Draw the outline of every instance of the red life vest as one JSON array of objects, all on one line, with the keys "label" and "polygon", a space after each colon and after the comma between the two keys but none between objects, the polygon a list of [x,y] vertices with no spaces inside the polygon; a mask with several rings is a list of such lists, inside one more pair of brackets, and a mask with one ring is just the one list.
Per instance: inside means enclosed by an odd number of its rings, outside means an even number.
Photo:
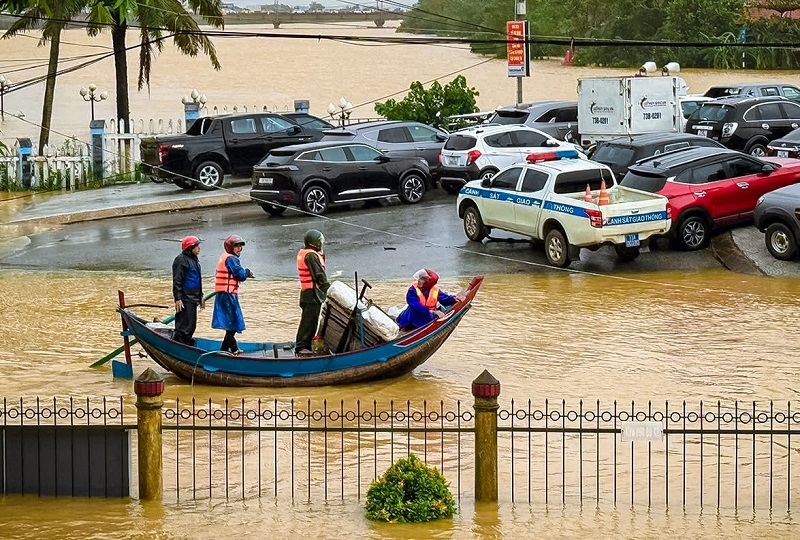
[{"label": "red life vest", "polygon": [[438,299],[439,289],[437,286],[433,286],[429,291],[428,297],[426,298],[421,290],[418,286],[417,282],[411,283],[417,294],[420,303],[430,309],[435,310],[438,303]]},{"label": "red life vest", "polygon": [[227,258],[235,256],[229,253],[224,253],[220,258],[217,265],[215,275],[215,292],[224,292],[234,294],[238,294],[239,282],[228,269],[226,265]]},{"label": "red life vest", "polygon": [[306,255],[310,253],[315,253],[318,257],[323,270],[325,270],[325,258],[324,253],[312,249],[304,248],[299,250],[297,257],[297,266],[301,287],[303,290],[308,289],[312,289],[314,286],[313,280],[308,266],[305,261]]}]

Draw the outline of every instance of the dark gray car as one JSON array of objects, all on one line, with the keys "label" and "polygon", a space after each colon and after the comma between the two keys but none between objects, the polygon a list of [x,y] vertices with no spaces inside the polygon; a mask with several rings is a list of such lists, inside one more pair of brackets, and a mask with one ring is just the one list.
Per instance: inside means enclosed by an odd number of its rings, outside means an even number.
[{"label": "dark gray car", "polygon": [[359,142],[373,146],[389,157],[396,158],[422,158],[426,160],[434,177],[438,177],[439,161],[439,155],[448,136],[446,132],[422,123],[410,121],[370,121],[324,131],[322,141],[329,142]]},{"label": "dark gray car", "polygon": [[767,249],[773,257],[782,260],[791,260],[798,251],[798,241],[800,241],[800,184],[793,184],[767,193],[758,199],[754,214],[754,223],[759,230],[765,233],[765,241]]},{"label": "dark gray car", "polygon": [[577,131],[578,109],[576,101],[542,101],[538,102],[524,103],[513,106],[505,106],[497,108],[494,115],[486,121],[490,124],[519,124],[537,129],[557,139],[564,140],[569,142],[580,141]]},{"label": "dark gray car", "polygon": [[704,96],[717,99],[727,97],[784,97],[793,101],[800,103],[800,88],[793,85],[782,83],[744,83],[742,84],[734,84],[713,86],[706,91]]}]

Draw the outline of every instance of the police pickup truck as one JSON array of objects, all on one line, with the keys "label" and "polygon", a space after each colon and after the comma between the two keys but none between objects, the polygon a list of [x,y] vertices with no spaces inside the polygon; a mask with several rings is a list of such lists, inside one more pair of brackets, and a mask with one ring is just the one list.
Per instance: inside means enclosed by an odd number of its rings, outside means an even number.
[{"label": "police pickup truck", "polygon": [[[638,256],[641,242],[652,236],[666,234],[671,225],[671,210],[666,197],[617,185],[611,170],[603,164],[578,158],[578,152],[571,150],[560,150],[529,155],[525,162],[509,166],[487,180],[469,182],[460,191],[457,202],[458,216],[462,218],[466,235],[472,241],[481,241],[489,235],[493,227],[544,241],[547,261],[554,266],[567,267],[572,260],[579,259],[580,248],[596,249],[604,245],[613,245],[619,258],[630,261]],[[601,190],[603,182],[608,189]]]}]

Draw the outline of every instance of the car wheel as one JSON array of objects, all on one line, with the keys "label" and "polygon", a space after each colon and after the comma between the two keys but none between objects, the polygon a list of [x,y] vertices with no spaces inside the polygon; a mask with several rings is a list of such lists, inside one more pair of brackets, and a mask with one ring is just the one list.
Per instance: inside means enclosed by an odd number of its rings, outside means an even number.
[{"label": "car wheel", "polygon": [[183,189],[190,190],[194,189],[196,187],[192,181],[182,178],[173,178],[173,184]]},{"label": "car wheel", "polygon": [[486,180],[490,180],[497,172],[496,170],[492,169],[487,169],[483,171],[482,171],[479,178],[482,181]]},{"label": "car wheel", "polygon": [[461,187],[450,184],[444,184],[443,182],[442,186],[445,192],[451,195],[457,195],[460,191]]},{"label": "car wheel", "polygon": [[424,179],[418,172],[412,172],[407,174],[400,180],[399,199],[405,204],[415,204],[421,201],[425,193],[426,188]]},{"label": "car wheel", "polygon": [[487,230],[482,220],[479,210],[474,206],[470,206],[464,211],[463,224],[465,233],[469,240],[477,242],[481,242],[488,234]]},{"label": "car wheel", "polygon": [[263,210],[267,213],[273,216],[279,216],[283,214],[286,210],[286,206],[279,206],[267,203],[260,205]]},{"label": "car wheel", "polygon": [[682,218],[676,230],[676,240],[680,248],[688,251],[692,251],[700,249],[706,246],[710,240],[710,227],[706,219],[699,215],[692,215]]},{"label": "car wheel", "polygon": [[759,143],[755,143],[749,147],[748,153],[753,156],[758,157],[763,157],[767,156],[767,150],[764,144]]},{"label": "car wheel", "polygon": [[324,214],[329,206],[329,198],[326,189],[320,186],[313,186],[305,190],[302,200],[302,208],[307,212],[318,215]]},{"label": "car wheel", "polygon": [[547,233],[545,240],[545,252],[548,262],[552,265],[561,268],[568,267],[571,261],[569,254],[569,245],[563,232],[558,229],[552,229]]},{"label": "car wheel", "polygon": [[221,187],[224,179],[224,173],[222,167],[217,163],[213,161],[207,161],[201,163],[195,170],[194,178],[198,181],[200,189],[209,190],[213,190]]},{"label": "car wheel", "polygon": [[790,260],[794,257],[797,246],[795,236],[789,227],[782,223],[774,223],[767,228],[765,236],[766,247],[772,256],[777,259],[786,261]]},{"label": "car wheel", "polygon": [[165,182],[166,180],[167,179],[163,178],[157,176],[153,175],[148,177],[148,179],[154,183],[160,184]]},{"label": "car wheel", "polygon": [[626,262],[635,260],[639,256],[640,252],[640,247],[627,247],[623,245],[615,245],[614,247],[618,258],[622,261]]}]

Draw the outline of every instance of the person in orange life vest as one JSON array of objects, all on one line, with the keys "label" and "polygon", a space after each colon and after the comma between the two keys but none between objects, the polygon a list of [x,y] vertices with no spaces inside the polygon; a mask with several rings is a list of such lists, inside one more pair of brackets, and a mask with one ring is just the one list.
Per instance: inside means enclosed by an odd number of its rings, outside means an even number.
[{"label": "person in orange life vest", "polygon": [[217,264],[215,275],[215,288],[216,294],[212,319],[212,328],[226,330],[225,336],[220,349],[235,354],[240,353],[235,337],[235,333],[245,331],[245,325],[238,298],[239,283],[254,277],[252,271],[241,266],[240,256],[245,243],[243,239],[235,234],[224,239],[224,251]]},{"label": "person in orange life vest", "polygon": [[173,340],[190,345],[194,345],[193,335],[196,329],[198,308],[205,309],[205,303],[203,296],[201,267],[198,258],[200,250],[200,239],[195,236],[187,236],[182,240],[181,247],[182,251],[174,260],[172,265],[173,283],[173,294],[175,309],[175,326],[173,336]]},{"label": "person in orange life vest", "polygon": [[300,299],[299,303],[302,311],[301,318],[296,337],[295,352],[300,355],[311,354],[312,340],[316,333],[322,304],[325,300],[330,286],[325,271],[325,257],[323,252],[324,236],[319,230],[311,229],[304,235],[304,247],[299,250],[296,259],[301,288]]},{"label": "person in orange life vest", "polygon": [[400,328],[405,330],[414,329],[425,325],[444,314],[437,308],[439,304],[446,306],[454,305],[459,299],[440,290],[437,285],[439,276],[431,270],[421,269],[414,274],[414,281],[407,291],[406,300],[408,307],[398,316],[397,323]]}]

